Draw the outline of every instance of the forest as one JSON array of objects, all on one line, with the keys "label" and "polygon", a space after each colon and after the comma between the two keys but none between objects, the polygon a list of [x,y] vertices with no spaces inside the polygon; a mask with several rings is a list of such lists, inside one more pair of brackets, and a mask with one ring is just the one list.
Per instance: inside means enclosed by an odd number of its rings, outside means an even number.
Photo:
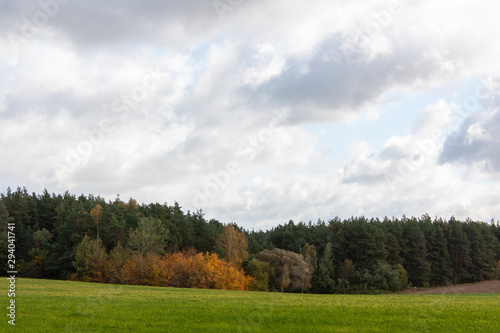
[{"label": "forest", "polygon": [[112,202],[95,195],[49,194],[45,189],[42,194],[29,193],[26,188],[8,189],[0,197],[0,238],[2,274],[7,271],[9,222],[15,224],[15,255],[18,274],[22,277],[87,281],[93,282],[194,288],[322,293],[360,293],[386,291],[399,291],[408,287],[437,286],[500,279],[500,225],[498,221],[483,222],[470,220],[460,221],[451,216],[448,220],[427,215],[418,217],[378,218],[353,217],[342,220],[336,217],[327,221],[307,222],[288,222],[268,230],[246,230],[235,223],[224,224],[215,219],[205,220],[203,211],[185,212],[177,202],[172,205],[156,203],[139,204],[132,198],[125,202],[118,195]]}]

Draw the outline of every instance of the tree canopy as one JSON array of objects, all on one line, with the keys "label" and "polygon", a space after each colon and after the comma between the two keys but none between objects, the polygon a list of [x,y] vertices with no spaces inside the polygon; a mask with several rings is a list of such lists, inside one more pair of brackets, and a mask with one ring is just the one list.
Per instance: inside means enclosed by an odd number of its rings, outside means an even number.
[{"label": "tree canopy", "polygon": [[42,194],[30,193],[23,187],[13,191],[9,188],[0,197],[0,245],[4,250],[0,252],[4,266],[7,261],[7,227],[9,223],[15,223],[16,245],[16,264],[20,277],[74,279],[113,283],[139,283],[162,285],[326,293],[357,292],[375,290],[399,290],[408,286],[436,286],[500,278],[500,226],[499,222],[460,221],[452,216],[447,220],[430,216],[375,219],[353,217],[343,220],[337,217],[327,221],[319,220],[315,223],[291,221],[268,230],[245,230],[233,222],[224,224],[215,219],[206,220],[203,211],[185,212],[176,201],[173,205],[155,203],[140,204],[132,198],[124,202],[117,196],[112,202],[95,195],[51,194],[44,190]]}]

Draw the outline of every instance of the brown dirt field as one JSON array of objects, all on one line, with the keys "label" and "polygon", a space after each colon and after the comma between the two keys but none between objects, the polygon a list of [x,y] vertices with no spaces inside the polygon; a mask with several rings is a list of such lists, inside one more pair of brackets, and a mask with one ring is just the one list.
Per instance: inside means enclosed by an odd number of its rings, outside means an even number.
[{"label": "brown dirt field", "polygon": [[407,289],[401,292],[403,294],[456,294],[479,293],[500,293],[500,280],[492,280],[475,283],[471,283],[448,286],[428,288],[417,288],[419,289],[411,288]]}]

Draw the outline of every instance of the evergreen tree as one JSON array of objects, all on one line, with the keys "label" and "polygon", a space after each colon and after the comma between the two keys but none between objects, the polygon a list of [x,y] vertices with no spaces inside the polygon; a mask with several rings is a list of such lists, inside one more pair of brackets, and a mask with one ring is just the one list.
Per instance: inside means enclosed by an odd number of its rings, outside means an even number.
[{"label": "evergreen tree", "polygon": [[457,221],[452,217],[448,223],[448,227],[445,233],[448,244],[448,251],[451,263],[453,278],[453,284],[471,282],[471,274],[466,270],[471,267],[471,260],[469,252],[470,243],[463,229],[463,224]]},{"label": "evergreen tree", "polygon": [[403,260],[401,256],[401,248],[400,241],[402,238],[402,225],[397,219],[391,220],[385,218],[381,226],[386,238],[385,247],[387,251],[387,256],[386,261],[392,265],[402,264]]},{"label": "evergreen tree", "polygon": [[324,250],[323,256],[319,259],[317,269],[315,269],[313,274],[311,283],[312,287],[312,291],[315,293],[326,294],[333,293],[335,288],[334,273],[333,257],[332,244],[328,242]]},{"label": "evergreen tree", "polygon": [[379,224],[374,221],[368,222],[364,217],[359,218],[352,218],[343,224],[335,237],[338,245],[337,249],[339,253],[338,259],[342,261],[346,259],[352,260],[355,265],[360,269],[371,269],[377,262],[386,260],[388,252],[385,247],[386,237]]},{"label": "evergreen tree", "polygon": [[20,261],[27,260],[29,251],[33,246],[32,236],[34,232],[33,227],[35,224],[30,215],[30,205],[31,197],[25,188],[22,189],[18,187],[15,192],[11,192],[10,188],[7,189],[6,197],[2,193],[2,200],[8,212],[10,217],[12,217],[16,228],[16,257]]},{"label": "evergreen tree", "polygon": [[431,286],[439,286],[447,284],[452,278],[451,262],[449,257],[447,240],[446,239],[443,232],[443,222],[437,220],[433,223],[428,215],[425,215],[420,222],[421,229],[423,230],[426,241],[427,255],[427,261],[430,266],[430,273],[429,280]]},{"label": "evergreen tree", "polygon": [[77,273],[72,278],[85,281],[106,282],[107,278],[108,262],[107,261],[108,257],[100,239],[100,238],[95,239],[91,238],[86,234],[82,241],[78,246],[76,250],[75,259],[72,263]]},{"label": "evergreen tree", "polygon": [[495,277],[496,260],[495,255],[495,250],[498,245],[496,238],[491,236],[488,232],[483,232],[483,228],[486,231],[487,226],[481,223],[475,223],[469,220],[463,226],[469,242],[470,244],[470,267],[467,269],[470,273],[470,278],[472,282],[487,280]]},{"label": "evergreen tree", "polygon": [[[306,291],[311,283],[313,292],[328,293],[344,289],[380,288],[397,289],[398,285],[405,286],[406,275],[415,286],[436,285],[480,281],[497,277],[500,272],[497,267],[500,257],[500,224],[493,221],[489,224],[470,220],[461,222],[452,217],[448,222],[425,215],[419,218],[383,219],[351,218],[343,221],[337,218],[325,222],[320,220],[316,223],[290,222],[265,231],[246,231],[234,224],[233,230],[247,239],[250,252],[254,254],[270,253],[278,259],[276,265],[266,260],[269,267],[268,277],[275,288],[286,291]],[[162,254],[167,250],[171,254],[194,246],[197,251],[210,252],[229,257],[220,239],[225,227],[217,220],[206,221],[201,210],[185,214],[177,202],[172,206],[157,203],[139,206],[133,198],[126,203],[117,198],[108,204],[101,197],[90,194],[76,197],[68,192],[57,196],[44,190],[41,195],[29,194],[25,188],[17,188],[15,192],[8,189],[0,198],[0,247],[7,248],[7,224],[14,221],[16,237],[16,263],[21,276],[57,278],[65,279],[76,271],[74,262],[81,262],[82,250],[80,246],[86,235],[97,242],[102,242],[103,253],[110,252],[106,268],[98,269],[109,281],[122,282],[121,276],[122,266],[127,262],[127,269],[139,273],[141,261],[145,258],[152,284],[165,267],[158,266],[162,260],[152,253]],[[213,272],[218,270],[210,265],[221,263],[208,254],[206,268]],[[143,219],[154,221],[154,229],[144,225]],[[4,266],[7,262],[6,250],[0,253]],[[197,252],[192,248],[193,255],[182,256],[187,263]],[[134,258],[126,249],[140,255]],[[234,267],[224,262],[225,267]],[[275,249],[275,245],[286,249]],[[247,260],[245,268],[250,268]],[[246,242],[240,239],[237,244]]]},{"label": "evergreen tree", "polygon": [[430,277],[430,266],[427,260],[426,240],[415,218],[405,221],[403,228],[403,237],[404,245],[402,248],[402,254],[404,261],[404,269],[408,272],[409,280],[414,286],[428,286]]},{"label": "evergreen tree", "polygon": [[8,266],[8,251],[7,253],[8,245],[8,234],[9,228],[8,230],[9,223],[14,222],[14,218],[10,217],[7,209],[0,199],[0,248],[2,249],[0,252],[0,266],[2,270],[2,273],[6,272],[10,270]]}]

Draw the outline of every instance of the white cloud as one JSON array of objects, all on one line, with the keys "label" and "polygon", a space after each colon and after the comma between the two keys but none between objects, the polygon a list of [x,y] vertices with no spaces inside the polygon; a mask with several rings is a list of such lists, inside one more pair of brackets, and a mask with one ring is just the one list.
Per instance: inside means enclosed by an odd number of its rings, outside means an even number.
[{"label": "white cloud", "polygon": [[467,128],[466,136],[467,142],[467,144],[471,144],[475,141],[477,140],[482,141],[491,141],[492,139],[493,138],[489,135],[491,134],[486,133],[484,127],[483,129],[479,123],[474,123]]},{"label": "white cloud", "polygon": [[[499,77],[500,33],[496,15],[498,3],[486,0],[479,4],[422,1],[417,3],[378,1],[253,1],[236,3],[221,19],[211,1],[150,1],[144,4],[133,1],[103,1],[68,2],[37,29],[35,35],[25,39],[34,15],[44,9],[33,0],[0,3],[0,153],[3,160],[16,162],[0,165],[0,187],[24,185],[33,190],[89,192],[113,199],[118,192],[124,199],[132,195],[140,201],[179,202],[189,209],[203,208],[213,217],[249,225],[267,226],[290,219],[311,219],[359,214],[386,215],[430,213],[484,218],[500,213],[493,188],[499,181],[498,123],[498,98],[492,93],[484,98],[462,86],[481,77]],[[345,142],[358,142],[339,158],[322,153],[320,134],[304,131],[304,124],[327,122],[354,128],[371,117],[380,123],[406,127],[396,134],[388,134],[376,144],[366,134],[353,131],[346,134]],[[416,105],[400,104],[402,113],[414,108],[423,109],[417,121],[399,124],[384,112],[406,97]],[[208,184],[230,170],[233,162],[239,163],[228,184],[213,190]],[[210,200],[202,201],[196,196],[207,191],[217,192]],[[289,112],[271,127],[275,112]],[[475,102],[484,108],[473,115],[469,102]],[[21,43],[11,44],[13,33]],[[470,21],[478,22],[472,30]]]},{"label": "white cloud", "polygon": [[[478,180],[484,170],[476,170],[473,177],[462,168],[458,168],[452,164],[440,164],[440,153],[443,148],[443,140],[437,140],[430,136],[426,138],[425,134],[437,132],[446,132],[449,125],[445,118],[436,117],[431,113],[445,109],[450,116],[449,108],[454,106],[440,101],[435,105],[427,107],[423,112],[414,133],[403,137],[391,137],[385,143],[381,151],[358,155],[346,168],[343,174],[343,183],[350,186],[354,184],[354,193],[346,192],[351,195],[350,210],[363,212],[375,216],[391,211],[396,215],[408,214],[419,215],[426,213],[433,215],[448,216],[454,215],[460,218],[465,218],[472,215],[478,218],[488,220],[492,218],[499,208],[499,204],[491,204],[500,196],[493,191],[494,184]],[[356,201],[355,196],[363,199]]]}]

